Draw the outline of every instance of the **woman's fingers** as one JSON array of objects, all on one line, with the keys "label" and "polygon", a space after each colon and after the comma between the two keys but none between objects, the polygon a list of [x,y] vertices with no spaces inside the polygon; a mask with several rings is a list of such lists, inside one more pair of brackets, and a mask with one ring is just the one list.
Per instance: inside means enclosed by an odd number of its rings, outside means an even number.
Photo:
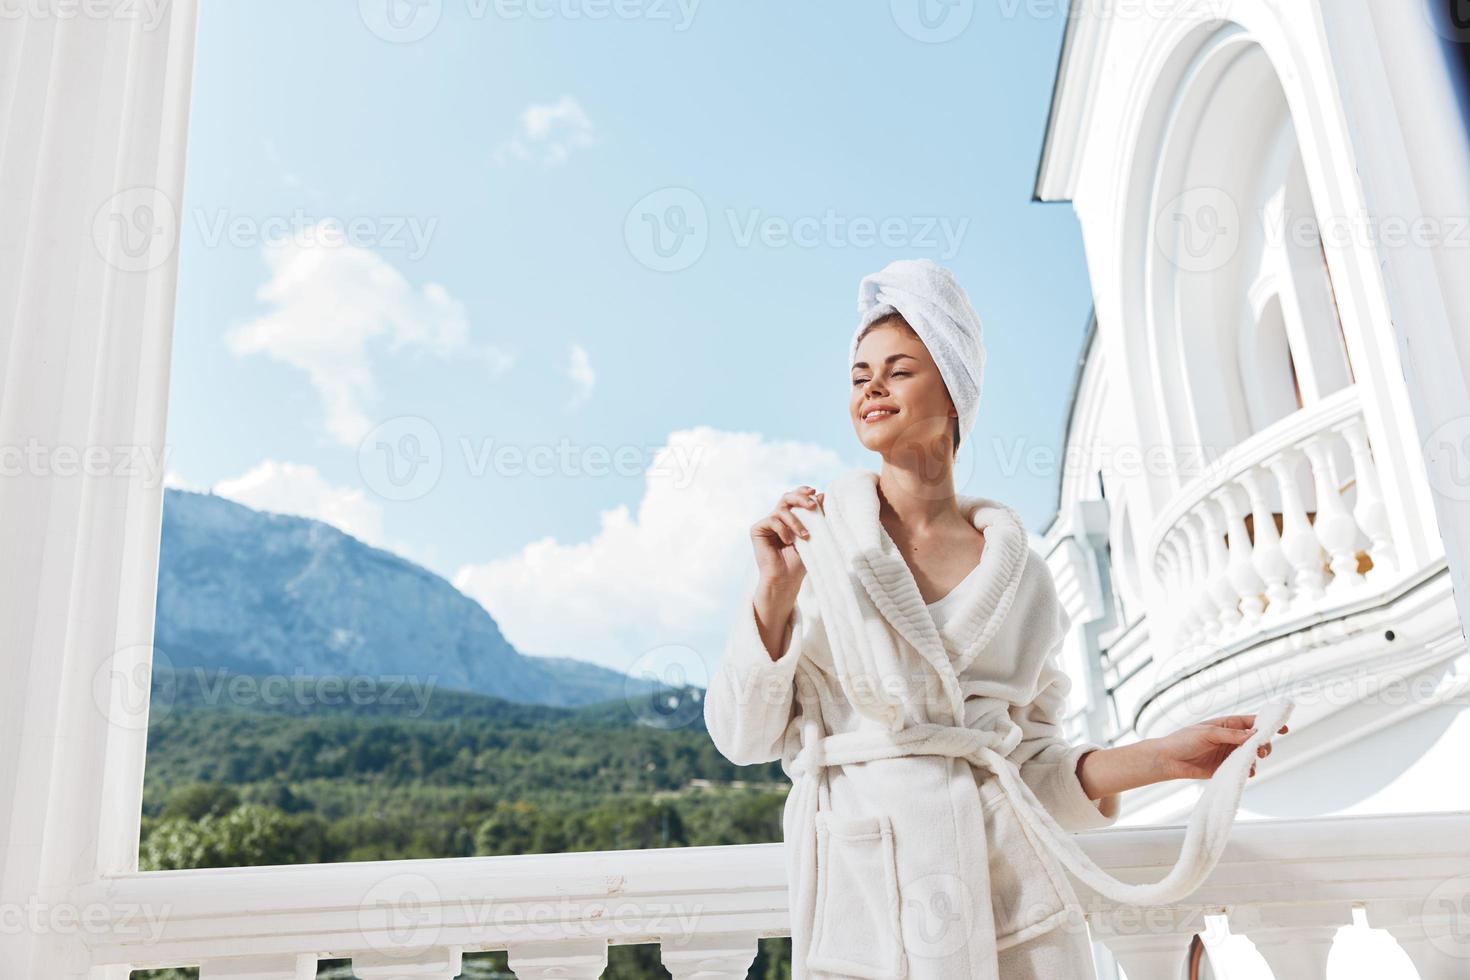
[{"label": "woman's fingers", "polygon": [[792,545],[797,537],[809,538],[809,533],[796,516],[791,513],[792,508],[798,506],[810,508],[816,508],[818,495],[814,488],[801,487],[783,494],[776,507],[765,522],[784,544]]},{"label": "woman's fingers", "polygon": [[[1256,714],[1244,714],[1240,715],[1223,716],[1208,720],[1203,723],[1229,728],[1249,729],[1255,727]],[[1289,726],[1283,724],[1276,733],[1283,734],[1289,732]]]},{"label": "woman's fingers", "polygon": [[804,538],[809,537],[809,532],[792,513],[792,505],[783,503],[773,516],[790,529],[792,537],[788,539],[788,544],[797,536]]},{"label": "woman's fingers", "polygon": [[814,507],[818,495],[814,488],[804,486],[788,492],[782,496],[781,503],[790,505]]},{"label": "woman's fingers", "polygon": [[774,513],[755,525],[755,532],[765,536],[773,536],[788,546],[793,543],[794,532],[779,515]]},{"label": "woman's fingers", "polygon": [[1220,726],[1208,726],[1205,731],[1206,737],[1215,743],[1236,745],[1242,743],[1254,733],[1247,729],[1243,730]]}]

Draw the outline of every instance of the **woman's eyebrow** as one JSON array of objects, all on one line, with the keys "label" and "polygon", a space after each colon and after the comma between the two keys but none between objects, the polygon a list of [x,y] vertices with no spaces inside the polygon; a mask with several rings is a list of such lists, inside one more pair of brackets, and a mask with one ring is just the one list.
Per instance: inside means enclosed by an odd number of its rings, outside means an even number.
[{"label": "woman's eyebrow", "polygon": [[[884,363],[890,363],[901,358],[907,358],[917,360],[915,356],[904,353],[896,353],[885,358]],[[860,368],[865,368],[869,367],[868,362],[860,361],[854,363],[853,370]]]}]

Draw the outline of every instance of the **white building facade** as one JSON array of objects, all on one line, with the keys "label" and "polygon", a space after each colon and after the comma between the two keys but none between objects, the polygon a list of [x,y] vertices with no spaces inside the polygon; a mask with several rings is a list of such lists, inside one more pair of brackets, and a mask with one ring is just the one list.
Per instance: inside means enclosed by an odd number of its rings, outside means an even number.
[{"label": "white building facade", "polygon": [[[1289,690],[1297,701],[1287,748],[1248,785],[1240,819],[1470,811],[1470,661],[1463,628],[1470,608],[1466,389],[1470,371],[1470,163],[1448,18],[1428,1],[1130,3],[1077,0],[1069,22],[1035,194],[1040,201],[1070,201],[1079,219],[1096,303],[1069,411],[1059,510],[1043,544],[1074,622],[1071,656],[1079,729],[1095,739],[1129,743],[1219,715],[1250,712],[1266,696]],[[1404,931],[1402,967],[1406,976],[1470,976],[1470,958],[1435,966],[1403,924],[1401,907],[1363,896],[1294,913],[1311,927],[1288,940],[1293,952],[1260,949],[1277,977],[1321,977],[1337,926],[1354,924]],[[1128,794],[1121,825],[1181,822],[1197,793],[1169,782]],[[1159,976],[1256,975],[1261,960],[1209,935],[1207,963],[1170,969],[1165,954]]]}]

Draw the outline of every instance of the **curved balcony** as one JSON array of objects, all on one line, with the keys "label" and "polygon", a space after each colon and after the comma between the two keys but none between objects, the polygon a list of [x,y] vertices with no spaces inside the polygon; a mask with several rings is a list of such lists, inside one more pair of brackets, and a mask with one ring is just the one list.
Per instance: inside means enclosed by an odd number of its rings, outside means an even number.
[{"label": "curved balcony", "polygon": [[1356,387],[1348,386],[1234,447],[1178,493],[1161,514],[1149,551],[1159,588],[1159,604],[1149,615],[1158,624],[1160,680],[1156,690],[1209,664],[1230,648],[1300,629],[1386,593],[1416,570],[1403,570]]}]

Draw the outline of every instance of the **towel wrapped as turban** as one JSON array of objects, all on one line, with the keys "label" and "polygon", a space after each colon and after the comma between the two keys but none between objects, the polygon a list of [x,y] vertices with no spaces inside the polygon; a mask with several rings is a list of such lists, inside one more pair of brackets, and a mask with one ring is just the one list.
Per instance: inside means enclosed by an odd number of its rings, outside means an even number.
[{"label": "towel wrapped as turban", "polygon": [[858,308],[862,319],[853,335],[849,358],[849,369],[855,360],[859,334],[872,322],[897,311],[919,336],[935,362],[957,411],[961,443],[967,442],[977,417],[985,362],[981,320],[952,272],[928,259],[894,261],[880,272],[865,277],[860,283]]}]

